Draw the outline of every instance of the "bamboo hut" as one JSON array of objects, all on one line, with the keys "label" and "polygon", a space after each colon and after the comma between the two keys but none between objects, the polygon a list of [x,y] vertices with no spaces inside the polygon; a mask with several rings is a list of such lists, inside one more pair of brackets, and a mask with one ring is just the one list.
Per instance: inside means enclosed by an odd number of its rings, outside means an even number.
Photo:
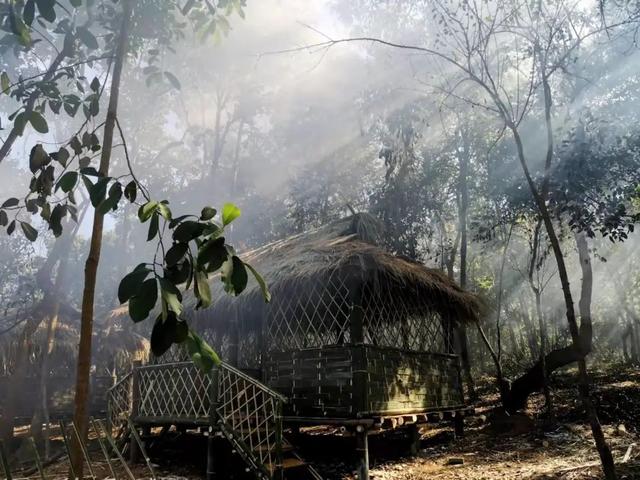
[{"label": "bamboo hut", "polygon": [[[144,424],[165,422],[219,425],[223,433],[256,467],[257,475],[268,479],[287,467],[281,456],[283,428],[314,424],[337,424],[353,429],[362,452],[366,453],[367,430],[384,426],[425,421],[434,413],[460,419],[465,407],[458,358],[454,351],[454,333],[457,323],[476,320],[480,306],[478,299],[460,288],[444,274],[412,260],[390,254],[383,248],[384,234],[376,220],[368,214],[358,214],[246,253],[241,256],[265,277],[272,294],[272,302],[266,305],[255,282],[236,298],[224,294],[219,278],[212,281],[215,303],[211,309],[188,312],[190,324],[204,336],[225,362],[209,380],[188,366],[186,353],[178,346],[143,369],[134,382],[134,406],[127,411]],[[268,433],[261,436],[255,426],[269,424],[265,417],[274,422],[271,441]],[[368,466],[364,456],[360,476],[367,479]],[[186,417],[177,410],[193,404],[195,398],[198,407],[187,407]],[[268,399],[275,407],[264,407]],[[198,380],[184,380],[194,374]],[[263,450],[273,455],[259,455]]]}]

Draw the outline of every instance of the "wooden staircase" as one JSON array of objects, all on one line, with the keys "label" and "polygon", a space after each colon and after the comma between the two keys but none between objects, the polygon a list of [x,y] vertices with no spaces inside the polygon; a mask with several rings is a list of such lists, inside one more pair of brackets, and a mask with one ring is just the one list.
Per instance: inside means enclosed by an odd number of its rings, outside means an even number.
[{"label": "wooden staircase", "polygon": [[[170,419],[175,422],[191,421],[199,425],[204,421],[210,425],[230,443],[234,452],[242,458],[248,470],[261,480],[299,479],[322,480],[321,476],[296,453],[293,445],[284,438],[282,413],[286,398],[247,374],[225,363],[215,367],[209,375],[204,374],[188,361],[160,366],[139,366],[108,391],[108,417],[112,427],[117,427],[130,418],[137,427],[147,422],[154,423],[158,419]],[[210,441],[208,456],[218,454]],[[208,418],[202,416],[208,410]]]}]

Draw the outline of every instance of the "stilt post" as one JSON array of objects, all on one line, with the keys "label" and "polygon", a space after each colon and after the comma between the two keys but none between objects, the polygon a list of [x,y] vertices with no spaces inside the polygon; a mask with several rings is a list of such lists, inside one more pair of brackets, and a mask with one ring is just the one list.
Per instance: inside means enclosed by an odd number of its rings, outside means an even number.
[{"label": "stilt post", "polygon": [[455,438],[464,438],[464,415],[462,411],[457,411],[454,415],[453,419]]},{"label": "stilt post", "polygon": [[132,406],[130,419],[129,423],[131,432],[130,433],[130,443],[129,441],[130,451],[129,460],[131,464],[137,463],[139,459],[139,447],[134,437],[135,421],[139,415],[140,405],[140,393],[139,372],[142,362],[138,360],[133,362],[132,369]]},{"label": "stilt post", "polygon": [[358,480],[369,480],[369,462],[368,439],[368,433],[366,427],[362,425],[358,425],[356,428],[356,449],[358,456],[358,462],[359,460],[357,475],[358,473]]},{"label": "stilt post", "polygon": [[217,408],[218,404],[219,384],[219,367],[215,365],[210,373],[211,379],[209,413],[209,421],[210,425],[207,442],[207,469],[206,476],[207,480],[214,480],[222,477],[218,475],[220,472],[220,466],[218,461],[221,453],[217,451],[220,446],[216,438],[219,432]]}]

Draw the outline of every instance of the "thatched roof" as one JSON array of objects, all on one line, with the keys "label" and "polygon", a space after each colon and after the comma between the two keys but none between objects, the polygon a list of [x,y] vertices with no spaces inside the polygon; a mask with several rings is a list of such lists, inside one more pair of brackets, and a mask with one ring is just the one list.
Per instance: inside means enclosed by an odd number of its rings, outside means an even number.
[{"label": "thatched roof", "polygon": [[[382,246],[384,233],[378,221],[372,215],[360,213],[331,223],[325,226],[240,254],[241,259],[253,266],[265,279],[274,297],[273,302],[278,302],[278,295],[286,295],[290,287],[320,281],[330,274],[339,271],[358,281],[367,282],[379,288],[398,288],[419,296],[425,295],[434,309],[461,321],[470,321],[478,318],[481,304],[476,296],[463,290],[439,270],[431,269],[416,261],[388,253]],[[242,314],[263,312],[265,307],[258,284],[251,278],[246,290],[239,297],[232,297],[224,293],[219,277],[214,277],[211,282],[215,302],[210,314],[204,312],[200,315],[220,320],[234,316],[240,310]],[[186,300],[187,305],[193,307],[193,298]]]}]

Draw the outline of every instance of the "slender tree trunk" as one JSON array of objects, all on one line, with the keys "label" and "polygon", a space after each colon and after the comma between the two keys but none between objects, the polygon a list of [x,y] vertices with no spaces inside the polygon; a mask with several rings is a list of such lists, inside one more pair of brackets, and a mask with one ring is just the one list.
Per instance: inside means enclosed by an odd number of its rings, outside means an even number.
[{"label": "slender tree trunk", "polygon": [[[566,316],[572,340],[572,346],[579,354],[578,364],[579,370],[579,388],[581,400],[589,417],[589,421],[607,480],[615,480],[617,477],[611,452],[606,442],[596,412],[589,394],[589,381],[584,358],[590,349],[592,336],[592,328],[590,320],[590,315],[581,320],[580,327],[576,318],[568,274],[562,250],[547,206],[537,189],[528,167],[521,138],[517,126],[510,122],[509,127],[513,134],[516,145],[518,157],[532,195],[545,227],[558,269],[566,310]],[[584,276],[586,265],[581,261]],[[590,262],[588,266],[590,271]]]},{"label": "slender tree trunk", "polygon": [[[94,305],[95,290],[97,273],[101,250],[104,216],[95,210],[89,252],[85,265],[85,273],[81,315],[81,327],[77,366],[74,406],[74,421],[82,439],[86,439],[88,430],[88,415],[91,357]],[[132,7],[131,0],[122,0],[123,9],[122,23],[116,50],[109,102],[104,131],[104,136],[99,169],[100,176],[107,176],[109,172],[114,132],[116,123],[121,77],[127,49]],[[83,459],[81,447],[77,441],[72,441],[71,459],[76,473],[82,479],[83,465]]]},{"label": "slender tree trunk", "polygon": [[[469,152],[466,143],[466,133],[462,132],[465,143],[464,151],[460,158],[459,180],[460,198],[459,218],[460,230],[460,286],[464,289],[467,285],[467,218],[469,201],[468,184],[468,172]],[[464,374],[468,389],[470,400],[473,401],[477,400],[477,396],[475,388],[475,383],[471,371],[466,326],[461,324],[458,331],[460,345],[461,361]]]},{"label": "slender tree trunk", "polygon": [[[533,293],[534,297],[536,313],[538,321],[540,343],[539,354],[538,358],[541,365],[541,369],[543,378],[543,391],[547,413],[550,418],[553,414],[552,399],[549,386],[549,378],[547,373],[546,356],[548,347],[546,323],[543,314],[541,304],[542,287],[534,282],[534,273],[538,268],[537,266],[539,258],[540,244],[540,238],[542,223],[541,219],[538,219],[534,230],[531,248],[531,258],[529,266],[528,275],[529,286]],[[547,157],[547,165],[550,165],[550,156],[548,152]],[[547,118],[548,125],[551,118]],[[546,191],[542,194],[547,197]]]}]

